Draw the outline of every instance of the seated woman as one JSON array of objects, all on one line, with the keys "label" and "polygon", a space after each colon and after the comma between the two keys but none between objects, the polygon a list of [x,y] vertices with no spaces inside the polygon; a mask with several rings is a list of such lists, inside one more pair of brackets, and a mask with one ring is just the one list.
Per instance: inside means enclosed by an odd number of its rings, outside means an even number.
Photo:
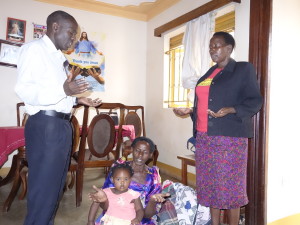
[{"label": "seated woman", "polygon": [[[140,198],[144,208],[144,217],[141,222],[141,224],[149,224],[147,225],[155,224],[153,217],[157,212],[157,203],[161,203],[165,201],[165,198],[170,196],[169,193],[161,193],[162,189],[161,182],[161,178],[159,173],[159,169],[155,166],[149,168],[146,164],[146,161],[151,158],[154,150],[155,150],[155,146],[151,139],[144,137],[138,137],[132,142],[133,154],[133,161],[129,162],[134,172],[129,188],[140,193]],[[95,193],[90,193],[89,196],[93,201],[101,202],[101,193],[99,188],[93,187],[96,191]],[[111,169],[102,188],[115,187],[111,179]],[[96,225],[100,220],[104,214],[103,212],[96,221]],[[125,160],[120,158],[119,162],[120,164],[120,160]]]}]

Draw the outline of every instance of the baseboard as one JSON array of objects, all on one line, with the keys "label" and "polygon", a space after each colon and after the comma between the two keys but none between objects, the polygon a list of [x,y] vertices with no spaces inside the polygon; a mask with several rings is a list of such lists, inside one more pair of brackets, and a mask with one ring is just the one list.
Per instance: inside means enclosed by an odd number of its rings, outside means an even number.
[{"label": "baseboard", "polygon": [[[174,180],[181,181],[181,169],[179,169],[175,167],[169,165],[158,161],[157,164],[157,166],[160,170],[160,172],[172,177],[176,179]],[[194,187],[196,186],[196,175],[188,172],[187,177],[188,181],[188,185]],[[2,178],[6,176],[8,173],[10,169],[10,167],[5,167],[0,169],[0,175]]]}]

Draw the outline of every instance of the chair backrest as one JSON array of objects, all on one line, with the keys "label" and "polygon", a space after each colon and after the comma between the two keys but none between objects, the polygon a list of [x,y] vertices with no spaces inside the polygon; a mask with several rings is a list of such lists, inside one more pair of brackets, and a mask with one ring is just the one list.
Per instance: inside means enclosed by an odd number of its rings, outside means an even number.
[{"label": "chair backrest", "polygon": [[77,151],[79,145],[80,137],[80,126],[78,121],[75,115],[72,115],[71,120],[70,120],[73,132],[72,147],[72,153],[71,155],[73,155],[73,153]]},{"label": "chair backrest", "polygon": [[[125,105],[125,112],[124,125],[133,125],[135,130],[135,137],[146,136],[145,122],[144,117],[144,107],[139,105],[133,106]],[[123,156],[127,159],[128,155],[132,153],[131,144],[131,142],[126,142],[128,143],[124,143],[122,151]],[[153,153],[153,157],[146,162],[147,165],[151,162],[155,165],[156,165],[159,154],[159,152],[156,145],[155,145],[155,149]]]},{"label": "chair backrest", "polygon": [[25,124],[29,116],[24,110],[24,106],[25,106],[24,102],[21,102],[16,104],[17,116],[17,126],[25,126]]},{"label": "chair backrest", "polygon": [[92,155],[98,158],[102,158],[106,156],[111,152],[112,152],[115,142],[115,126],[114,122],[110,116],[106,114],[97,114],[92,120],[89,126],[87,138],[87,140],[90,152]]},{"label": "chair backrest", "polygon": [[[113,153],[116,160],[120,157],[120,151],[123,140],[122,135],[122,127],[124,123],[124,105],[120,103],[107,103],[103,102],[100,106],[96,107],[97,114],[96,118],[102,118],[103,121],[106,120],[107,122],[102,122],[102,126],[112,127],[111,128],[111,129],[106,131],[113,132],[114,132],[111,136],[112,137],[110,138],[115,137],[115,141],[113,145],[114,146]],[[108,111],[111,113],[115,113],[117,114],[119,118],[119,122],[118,129],[115,129],[115,123],[112,117],[109,116],[109,114],[102,114],[100,113],[104,111]],[[114,133],[117,132],[117,136],[116,133]],[[101,119],[96,119],[99,120]]]},{"label": "chair backrest", "polygon": [[[72,159],[70,167],[71,173],[75,171],[76,175],[76,207],[80,206],[82,199],[84,168],[93,168],[104,167],[107,175],[107,170],[120,155],[120,149],[122,142],[122,128],[124,121],[124,105],[119,103],[102,103],[100,106],[96,107],[97,115],[94,116],[89,125],[89,122],[88,124],[90,111],[93,111],[93,107],[84,106],[83,115],[82,126],[80,135],[79,150]],[[118,112],[119,118],[119,126],[117,130],[117,137],[116,134],[116,130],[114,120],[107,114],[100,114],[102,110],[114,112]],[[86,143],[88,143],[88,151],[86,148]]]},{"label": "chair backrest", "polygon": [[112,112],[112,110],[111,110],[107,112],[101,112],[97,114],[106,114],[110,116],[113,120],[115,125],[119,125],[119,117],[117,113],[118,112]]},{"label": "chair backrest", "polygon": [[145,126],[144,117],[144,107],[139,105],[135,106],[131,106],[125,105],[125,112],[124,125],[133,125],[135,130],[135,137],[146,136]]}]

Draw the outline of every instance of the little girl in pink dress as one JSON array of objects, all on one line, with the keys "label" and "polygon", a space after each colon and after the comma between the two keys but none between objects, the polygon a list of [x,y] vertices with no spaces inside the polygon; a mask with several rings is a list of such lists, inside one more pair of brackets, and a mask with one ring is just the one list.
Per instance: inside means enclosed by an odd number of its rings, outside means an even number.
[{"label": "little girl in pink dress", "polygon": [[[125,162],[121,164],[118,164],[112,168],[112,179],[115,187],[106,188],[102,190],[102,198],[100,202],[93,202],[90,209],[89,214],[88,221],[88,225],[131,225],[139,225],[144,215],[144,210],[140,198],[140,193],[128,188],[133,174],[133,171],[131,167],[128,163]],[[95,216],[100,205],[106,212],[99,222],[95,222]]]}]

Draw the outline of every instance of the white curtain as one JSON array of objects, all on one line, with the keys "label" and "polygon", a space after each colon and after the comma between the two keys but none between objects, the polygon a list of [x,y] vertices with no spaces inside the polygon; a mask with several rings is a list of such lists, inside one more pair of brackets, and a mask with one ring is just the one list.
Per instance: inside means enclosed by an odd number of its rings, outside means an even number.
[{"label": "white curtain", "polygon": [[[208,70],[210,66],[209,43],[212,33],[214,29],[214,20],[215,14],[214,12],[210,12],[195,19],[187,23],[186,29],[183,40],[184,50],[184,55],[182,69],[182,84],[184,88],[194,90],[197,80]],[[189,100],[193,103],[194,91],[191,91],[189,95]]]}]

